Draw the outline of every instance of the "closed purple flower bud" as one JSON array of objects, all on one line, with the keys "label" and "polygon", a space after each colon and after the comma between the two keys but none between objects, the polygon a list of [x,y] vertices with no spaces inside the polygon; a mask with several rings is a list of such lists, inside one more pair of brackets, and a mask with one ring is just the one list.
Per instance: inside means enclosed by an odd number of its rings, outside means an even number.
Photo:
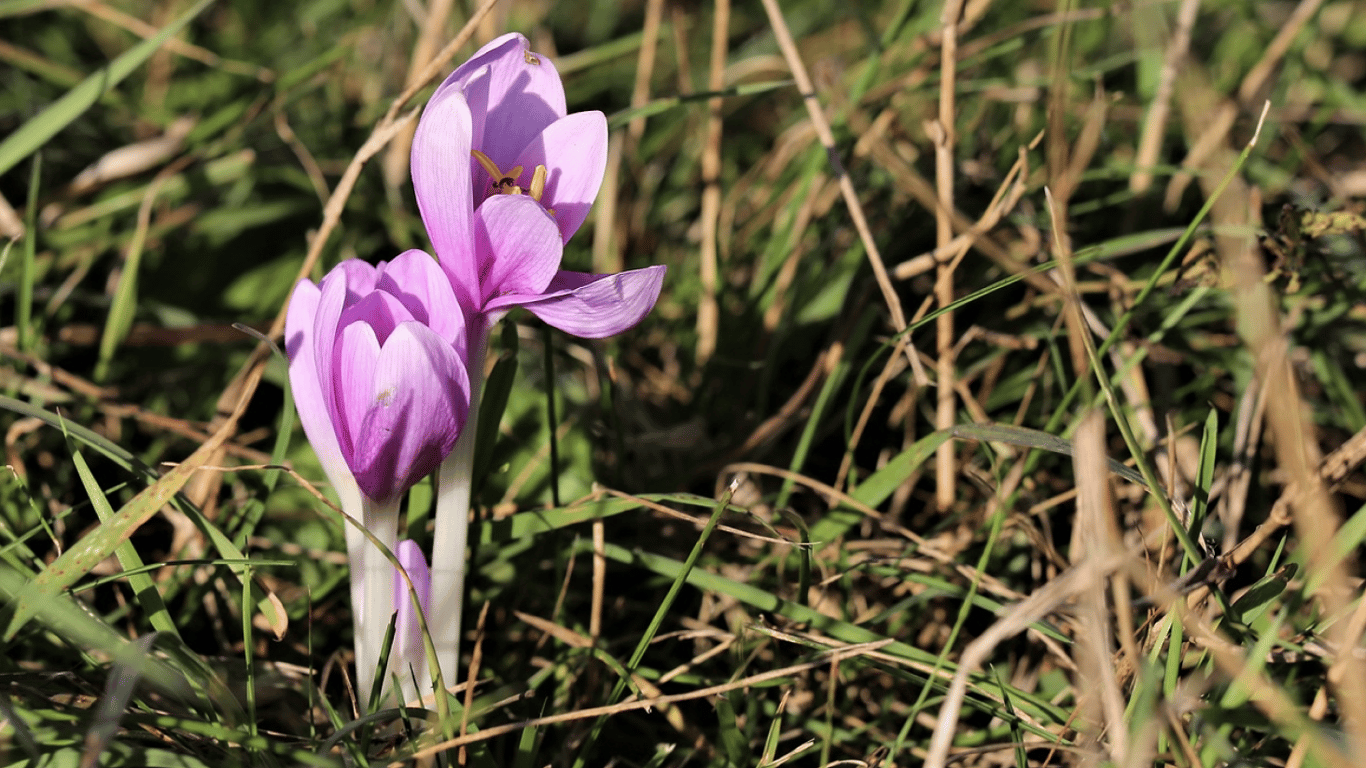
[{"label": "closed purple flower bud", "polygon": [[306,279],[296,284],[287,314],[286,335],[290,380],[303,427],[333,485],[343,488],[349,474],[364,495],[378,501],[391,501],[437,467],[450,452],[468,417],[470,389],[466,366],[464,317],[445,276],[427,254],[409,250],[390,262],[373,266],[355,259],[342,262],[317,285]]},{"label": "closed purple flower bud", "polygon": [[[401,578],[395,578],[394,601],[397,612],[394,641],[391,656],[413,666],[418,682],[425,681],[427,677],[424,645],[421,626],[406,584]],[[418,596],[418,602],[423,616],[430,616],[430,574],[427,562],[419,546],[413,540],[405,539],[398,543],[395,554],[407,573]],[[411,673],[405,668],[399,670],[400,677],[406,681]]]}]

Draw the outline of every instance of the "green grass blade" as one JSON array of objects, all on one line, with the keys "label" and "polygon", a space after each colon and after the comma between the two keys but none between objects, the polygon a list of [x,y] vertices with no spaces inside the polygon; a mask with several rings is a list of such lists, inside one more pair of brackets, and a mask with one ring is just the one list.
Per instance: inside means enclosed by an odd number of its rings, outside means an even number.
[{"label": "green grass blade", "polygon": [[[170,616],[160,592],[147,572],[136,570],[144,567],[143,561],[130,541],[123,541],[114,551],[122,569],[135,572],[127,574],[128,582],[154,629],[179,637],[178,629]],[[101,522],[107,522],[113,514],[113,510],[79,451],[72,450],[72,459],[87,495]]]},{"label": "green grass blade", "polygon": [[101,95],[116,86],[150,57],[168,40],[179,32],[211,4],[214,0],[200,0],[185,13],[153,35],[120,55],[106,67],[94,73],[31,119],[0,143],[0,175],[4,174],[44,144],[93,105]]},{"label": "green grass blade", "polygon": [[39,153],[34,155],[31,171],[25,220],[24,242],[21,257],[16,324],[17,328],[19,349],[26,351],[33,345],[32,311],[37,235],[38,237],[37,218],[42,160],[42,155]]}]

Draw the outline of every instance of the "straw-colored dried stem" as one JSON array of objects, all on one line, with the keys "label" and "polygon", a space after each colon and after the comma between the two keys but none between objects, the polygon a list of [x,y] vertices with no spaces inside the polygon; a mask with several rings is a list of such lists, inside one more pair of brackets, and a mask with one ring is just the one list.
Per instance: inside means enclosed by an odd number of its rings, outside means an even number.
[{"label": "straw-colored dried stem", "polygon": [[[1331,679],[1352,755],[1366,752],[1366,665],[1352,652],[1360,638],[1352,634],[1345,617],[1354,597],[1352,560],[1336,558],[1332,543],[1342,521],[1338,506],[1320,473],[1321,455],[1314,422],[1302,397],[1289,356],[1289,341],[1281,324],[1277,300],[1265,276],[1265,267],[1253,232],[1260,223],[1254,195],[1243,178],[1234,175],[1210,210],[1211,221],[1218,233],[1215,243],[1236,312],[1236,329],[1257,369],[1257,377],[1266,391],[1266,424],[1275,460],[1287,481],[1299,488],[1289,504],[1294,525],[1308,561],[1308,580],[1319,585],[1313,596],[1325,616],[1339,618],[1322,629],[1342,660],[1337,679]],[[1187,132],[1194,133],[1204,126],[1214,104],[1228,105],[1233,102],[1214,93],[1202,68],[1189,65],[1183,71],[1178,103]],[[1232,170],[1238,155],[1226,145],[1209,155],[1198,177],[1206,195],[1214,195],[1216,184]]]},{"label": "straw-colored dried stem", "polygon": [[[1124,699],[1112,660],[1115,643],[1108,610],[1106,581],[1098,580],[1084,587],[1078,607],[1077,660],[1080,675],[1076,685],[1087,722],[1083,726],[1093,743],[1100,744],[1102,734],[1108,734],[1109,758],[1118,764],[1128,752],[1128,728],[1124,715]],[[1085,416],[1076,431],[1073,441],[1074,476],[1077,488],[1077,517],[1069,554],[1074,563],[1090,556],[1105,560],[1124,553],[1113,509],[1109,485],[1110,474],[1106,465],[1105,422],[1100,412],[1093,410]]]},{"label": "straw-colored dried stem", "polygon": [[[474,690],[476,686],[482,660],[482,643],[485,633],[486,621],[490,603],[486,601],[481,608],[476,627],[476,635],[470,665],[467,673],[460,727],[457,735],[462,737],[468,732],[469,717],[473,707]],[[466,764],[467,755],[463,745],[458,752],[458,763],[462,766]]]},{"label": "straw-colored dried stem", "polygon": [[[1182,0],[1177,15],[1176,25],[1166,49],[1156,91],[1142,126],[1134,162],[1135,169],[1130,178],[1130,189],[1137,194],[1144,194],[1154,181],[1152,168],[1156,165],[1163,142],[1171,109],[1171,99],[1175,84],[1178,67],[1188,54],[1191,34],[1201,0]],[[1162,6],[1153,6],[1143,10],[1147,13],[1164,13]],[[1142,31],[1137,22],[1134,28],[1136,32]],[[1132,13],[1139,14],[1139,9],[1133,8]]]},{"label": "straw-colored dried stem", "polygon": [[[702,289],[698,305],[696,326],[698,337],[695,356],[699,364],[705,363],[715,353],[719,332],[718,273],[718,223],[721,207],[720,175],[721,171],[722,97],[714,96],[707,101],[706,135],[701,162],[703,189],[701,204],[700,274]],[[728,36],[730,13],[730,0],[716,0],[714,6],[713,28],[708,86],[710,91],[719,92],[724,88],[725,66],[728,50]]]},{"label": "straw-colored dried stem", "polygon": [[[650,95],[650,85],[655,63],[664,4],[663,0],[647,0],[644,15],[641,46],[638,54],[636,71],[630,105],[632,109],[638,109],[648,102]],[[636,116],[628,124],[627,130],[632,142],[632,155],[644,133],[647,119],[645,116]]]},{"label": "straw-colored dried stem", "polygon": [[593,228],[592,255],[593,271],[600,274],[616,273],[623,270],[623,257],[624,239],[618,225],[618,203],[621,194],[620,183],[620,171],[625,153],[623,137],[620,131],[613,131],[609,137],[607,161],[602,184],[593,210],[594,224]]},{"label": "straw-colored dried stem", "polygon": [[[414,46],[404,83],[405,87],[411,87],[422,75],[425,67],[434,56],[441,40],[445,36],[453,5],[453,0],[429,0],[424,14],[414,20],[419,26],[418,38]],[[398,200],[398,190],[408,177],[411,148],[416,126],[412,123],[391,140],[382,163],[383,179],[391,200]]]},{"label": "straw-colored dried stem", "polygon": [[[817,99],[813,84],[776,0],[763,0],[763,5],[779,47],[796,83],[818,137],[827,152],[832,171],[839,184],[839,188],[874,272],[875,278],[888,308],[893,328],[899,332],[905,329],[907,324],[900,300],[892,284],[879,250],[876,245],[852,182],[844,170],[835,143],[833,133]],[[913,370],[922,371],[921,363],[908,344],[904,349]]]},{"label": "straw-colored dried stem", "polygon": [[[937,249],[946,248],[954,237],[951,213],[954,209],[954,172],[956,69],[958,24],[962,9],[962,0],[952,0],[945,4],[941,18],[941,80],[938,121],[929,125],[929,135],[934,144],[937,200],[935,211]],[[950,430],[956,419],[954,315],[946,310],[936,318],[936,429]],[[951,509],[957,495],[956,446],[949,440],[936,449],[935,502],[941,513]],[[942,310],[954,301],[954,264],[939,264],[935,286],[936,302]]]},{"label": "straw-colored dried stem", "polygon": [[592,526],[593,549],[592,574],[592,586],[589,629],[592,641],[595,646],[601,636],[602,618],[605,592],[606,570],[605,541],[605,526],[602,520],[595,520]]},{"label": "straw-colored dried stem", "polygon": [[299,161],[321,203],[325,205],[330,195],[330,191],[321,169],[314,157],[307,147],[292,129],[289,123],[285,110],[282,108],[275,112],[274,123],[277,135],[291,150]]}]

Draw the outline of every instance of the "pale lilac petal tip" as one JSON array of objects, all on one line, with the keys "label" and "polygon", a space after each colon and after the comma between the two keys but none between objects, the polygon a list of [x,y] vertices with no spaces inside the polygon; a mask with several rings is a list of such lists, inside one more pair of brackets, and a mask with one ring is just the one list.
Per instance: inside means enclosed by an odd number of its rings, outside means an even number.
[{"label": "pale lilac petal tip", "polygon": [[605,116],[596,110],[571,114],[550,125],[523,149],[514,164],[525,168],[519,179],[519,186],[529,188],[536,165],[545,165],[548,172],[545,188],[541,200],[547,208],[552,208],[564,242],[568,241],[586,219],[603,180],[608,152],[608,131]]},{"label": "pale lilac petal tip", "polygon": [[[502,36],[485,46],[447,78],[437,90],[438,95],[447,90],[463,91],[471,108],[472,117],[471,134],[473,146],[486,154],[503,170],[510,168],[517,153],[543,129],[566,114],[565,96],[558,72],[549,58],[532,52],[525,37],[515,32]],[[474,185],[472,189],[480,193],[487,188],[488,176],[477,165],[472,168]]]},{"label": "pale lilac petal tip", "polygon": [[623,332],[638,323],[654,306],[660,293],[666,267],[659,265],[642,269],[608,275],[594,275],[561,271],[548,288],[545,296],[508,301],[507,305],[521,304],[549,324],[573,335],[585,338],[604,338]]},{"label": "pale lilac petal tip", "polygon": [[464,311],[456,297],[449,279],[430,255],[420,250],[408,250],[386,264],[381,264],[376,287],[398,299],[408,310],[412,318],[424,323],[464,355],[466,344]]},{"label": "pale lilac petal tip", "polygon": [[470,110],[459,90],[451,89],[437,92],[425,108],[414,137],[411,159],[411,174],[421,216],[442,269],[452,278],[457,292],[477,284],[469,248],[471,242],[473,201],[470,176],[471,128]]}]

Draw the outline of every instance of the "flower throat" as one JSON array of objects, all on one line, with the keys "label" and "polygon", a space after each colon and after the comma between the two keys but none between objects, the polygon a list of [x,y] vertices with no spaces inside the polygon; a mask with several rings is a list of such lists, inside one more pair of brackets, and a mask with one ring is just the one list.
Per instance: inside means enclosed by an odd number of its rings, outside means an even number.
[{"label": "flower throat", "polygon": [[[525,190],[516,183],[523,171],[523,166],[517,165],[505,172],[499,169],[492,159],[479,150],[472,150],[471,154],[490,175],[491,181],[486,197],[497,194],[526,194],[539,203],[543,195],[548,173],[546,165],[537,165],[534,170],[530,186]],[[546,209],[550,214],[554,215],[554,209]]]}]

